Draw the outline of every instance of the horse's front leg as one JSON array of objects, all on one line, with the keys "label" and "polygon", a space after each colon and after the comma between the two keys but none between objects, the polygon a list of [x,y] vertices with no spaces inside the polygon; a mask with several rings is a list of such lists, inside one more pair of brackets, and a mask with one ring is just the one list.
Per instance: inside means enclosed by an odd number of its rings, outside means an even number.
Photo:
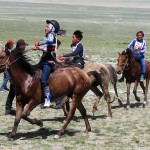
[{"label": "horse's front leg", "polygon": [[19,123],[20,123],[21,117],[23,111],[23,107],[25,106],[21,105],[23,104],[18,101],[16,101],[16,116],[14,122],[14,126],[11,133],[8,135],[9,140],[10,139],[15,137]]},{"label": "horse's front leg", "polygon": [[136,102],[140,102],[140,99],[137,95],[137,91],[138,83],[137,79],[134,84],[133,95],[134,93],[135,99],[138,101]]},{"label": "horse's front leg", "polygon": [[129,109],[130,107],[130,89],[131,83],[126,83],[127,89],[127,100],[126,109]]},{"label": "horse's front leg", "polygon": [[36,99],[31,99],[27,105],[25,107],[23,113],[22,111],[22,116],[20,117],[24,118],[28,116],[29,114],[30,116],[30,112],[39,104],[38,101],[34,100]]},{"label": "horse's front leg", "polygon": [[73,98],[77,96],[73,96],[71,104],[71,107],[67,116],[66,120],[63,125],[63,126],[55,136],[54,138],[60,138],[63,133],[64,135],[64,132],[66,128],[72,119],[75,113],[76,107],[77,109],[78,102],[80,99],[79,98],[75,99],[77,98]]}]

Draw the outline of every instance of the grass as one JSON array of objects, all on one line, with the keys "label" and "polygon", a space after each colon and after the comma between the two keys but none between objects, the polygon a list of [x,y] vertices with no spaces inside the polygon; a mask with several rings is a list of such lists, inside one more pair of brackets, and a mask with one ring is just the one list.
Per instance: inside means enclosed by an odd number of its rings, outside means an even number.
[{"label": "grass", "polygon": [[[66,29],[68,34],[64,37],[58,37],[62,43],[58,52],[58,54],[70,52],[71,37],[74,30],[79,29],[84,32],[84,37],[83,42],[85,49],[85,54],[90,56],[91,60],[106,63],[110,63],[116,66],[118,54],[116,53],[125,49],[130,41],[134,38],[137,31],[140,30],[144,30],[148,48],[146,55],[146,59],[149,60],[150,54],[149,49],[150,45],[149,28],[149,19],[150,9],[115,8],[97,7],[60,5],[42,4],[20,3],[12,3],[0,2],[0,43],[4,44],[8,39],[12,39],[16,41],[21,38],[25,39],[30,45],[33,45],[36,38],[40,40],[44,38],[44,28],[46,19],[55,19],[59,21],[62,29]],[[136,149],[145,150],[150,149],[150,140],[149,136],[150,126],[150,106],[143,109],[140,105],[138,109],[134,104],[136,103],[132,94],[131,95],[131,102],[133,103],[133,107],[128,111],[123,108],[117,108],[118,104],[116,100],[112,105],[113,119],[109,120],[106,119],[107,113],[107,105],[103,97],[100,103],[96,115],[96,120],[92,120],[92,106],[96,97],[90,92],[84,97],[83,102],[87,110],[92,130],[86,138],[82,133],[85,129],[84,121],[80,119],[80,115],[78,111],[75,112],[78,120],[74,119],[67,128],[64,137],[58,140],[54,140],[53,138],[62,125],[63,115],[62,110],[57,110],[49,109],[41,110],[38,106],[31,114],[32,118],[36,117],[43,120],[44,124],[43,129],[29,124],[22,119],[20,123],[16,140],[12,141],[8,141],[6,137],[7,133],[11,131],[15,117],[9,116],[4,116],[4,109],[7,93],[5,92],[0,94],[0,118],[1,122],[0,133],[0,149],[10,149],[21,150],[32,149],[37,150],[50,149],[54,150],[57,149],[61,150],[65,149],[94,150],[100,149],[105,150],[138,150]],[[125,83],[118,84],[119,96],[124,103],[126,103],[126,90]],[[29,55],[33,61],[33,63],[37,63],[39,61],[38,52],[31,51]],[[138,93],[143,101],[143,95],[140,90]],[[0,77],[2,81],[2,73]],[[112,87],[110,87],[110,91],[112,91]],[[112,97],[115,94],[111,93]],[[148,93],[148,100],[150,97]],[[13,105],[15,108],[15,101]]]}]

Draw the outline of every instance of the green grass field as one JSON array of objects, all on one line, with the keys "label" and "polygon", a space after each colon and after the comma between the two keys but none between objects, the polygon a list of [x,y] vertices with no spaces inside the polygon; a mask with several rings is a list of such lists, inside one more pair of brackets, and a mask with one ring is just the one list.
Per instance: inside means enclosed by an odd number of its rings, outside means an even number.
[{"label": "green grass field", "polygon": [[[3,46],[8,39],[12,39],[16,41],[21,38],[26,40],[31,45],[33,45],[36,39],[41,40],[44,38],[45,19],[55,19],[59,21],[61,28],[67,30],[67,35],[62,37],[57,38],[61,40],[62,44],[59,49],[58,54],[70,52],[70,48],[72,33],[77,29],[78,29],[84,32],[84,37],[83,42],[85,49],[85,54],[90,56],[91,60],[106,63],[111,63],[115,67],[117,62],[118,52],[124,50],[130,41],[134,38],[137,31],[142,30],[145,32],[145,39],[147,42],[147,46],[146,59],[149,60],[150,56],[150,17],[150,9],[130,8],[123,8],[87,6],[56,5],[52,4],[17,3],[12,3],[0,2],[0,44]],[[11,131],[13,125],[14,117],[10,116],[4,116],[4,106],[8,92],[0,93],[0,149],[5,150],[41,150],[50,149],[54,150],[75,149],[82,150],[86,149],[91,150],[150,150],[150,106],[143,109],[142,107],[136,108],[135,105],[136,101],[131,93],[132,108],[128,111],[123,108],[116,108],[118,104],[116,100],[112,105],[113,117],[111,121],[106,119],[107,113],[107,105],[103,98],[99,105],[99,109],[96,115],[97,120],[92,120],[92,106],[94,102],[95,96],[90,92],[84,97],[83,102],[87,110],[92,131],[89,136],[85,136],[79,131],[84,131],[85,127],[84,123],[80,116],[79,112],[77,110],[76,115],[78,120],[74,119],[68,126],[64,136],[58,140],[54,140],[53,138],[57,131],[62,125],[63,115],[62,110],[55,110],[51,109],[41,110],[38,106],[31,114],[31,116],[43,119],[44,125],[42,129],[36,126],[33,126],[22,120],[19,126],[17,138],[15,141],[8,141],[6,137],[7,133]],[[125,83],[118,83],[119,95],[123,102],[126,103],[126,90]],[[37,55],[39,52],[31,51],[29,55],[35,64],[40,60]],[[143,101],[143,95],[139,87],[138,93]],[[112,98],[114,94],[112,87],[110,87],[110,91]],[[2,73],[0,76],[0,82],[2,79]],[[148,93],[148,101],[150,97]]]}]

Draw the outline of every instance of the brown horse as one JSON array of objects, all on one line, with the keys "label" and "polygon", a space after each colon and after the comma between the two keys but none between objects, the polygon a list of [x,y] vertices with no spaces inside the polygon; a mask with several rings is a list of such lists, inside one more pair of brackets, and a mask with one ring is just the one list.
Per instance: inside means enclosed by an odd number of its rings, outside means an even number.
[{"label": "brown horse", "polygon": [[141,70],[141,66],[139,62],[136,58],[133,57],[132,52],[130,49],[126,49],[128,50],[121,52],[123,53],[117,53],[119,54],[117,68],[117,73],[120,74],[123,72],[125,76],[126,80],[127,92],[127,110],[130,106],[130,98],[129,100],[130,93],[130,89],[131,83],[134,83],[134,88],[133,93],[135,97],[135,99],[139,102],[140,102],[140,98],[137,95],[137,88],[139,82],[144,94],[144,101],[143,105],[144,107],[147,103],[147,95],[149,82],[150,76],[150,62],[147,62],[146,60],[146,71],[145,75],[146,83],[146,87],[145,87],[143,82],[140,82]]},{"label": "brown horse", "polygon": [[[0,70],[1,72],[7,69],[11,77],[11,78],[16,86],[16,115],[14,123],[14,126],[11,133],[10,133],[8,137],[11,138],[15,137],[17,129],[18,126],[21,119],[22,118],[26,120],[32,124],[35,124],[41,126],[43,125],[42,121],[35,119],[30,119],[28,116],[33,109],[38,105],[44,102],[44,94],[41,85],[40,76],[41,78],[41,70],[37,70],[35,71],[34,72],[33,67],[28,61],[28,59],[24,52],[20,52],[15,50],[13,50],[10,55],[6,54],[6,52],[4,51],[0,52]],[[49,83],[51,94],[52,92],[53,97],[52,99],[54,100],[59,97],[66,95],[72,98],[72,103],[71,108],[67,117],[66,121],[55,137],[56,138],[60,138],[68,124],[69,124],[74,115],[76,108],[80,111],[81,114],[84,119],[86,127],[86,132],[91,131],[91,128],[87,117],[86,110],[83,105],[81,101],[84,95],[87,93],[91,86],[91,82],[87,74],[80,69],[76,67],[69,67],[65,68],[57,68],[51,75],[49,79]]]},{"label": "brown horse", "polygon": [[[103,64],[95,62],[94,62],[87,64],[83,69],[89,76],[92,83],[91,89],[90,90],[95,94],[97,98],[96,101],[93,106],[93,118],[95,115],[96,110],[97,112],[99,102],[102,96],[104,95],[104,97],[106,100],[108,107],[108,117],[112,117],[111,104],[111,99],[108,89],[109,91],[109,87],[110,81],[113,84],[115,93],[118,99],[118,102],[120,106],[124,106],[123,105],[121,101],[118,96],[117,87],[117,74],[115,69],[109,64]],[[65,100],[68,100],[66,97],[62,100],[62,105],[64,113],[67,117],[67,112],[69,109],[69,102]],[[100,86],[102,90],[101,92],[98,87],[99,86]],[[70,62],[67,61],[65,64],[69,64]],[[65,104],[66,102],[66,106],[68,109],[65,108]]]}]

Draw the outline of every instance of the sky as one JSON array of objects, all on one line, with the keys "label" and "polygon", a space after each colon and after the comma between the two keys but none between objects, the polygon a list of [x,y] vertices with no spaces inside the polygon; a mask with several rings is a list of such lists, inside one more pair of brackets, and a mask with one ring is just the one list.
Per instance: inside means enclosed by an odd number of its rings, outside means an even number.
[{"label": "sky", "polygon": [[75,1],[71,0],[0,0],[0,2],[4,1],[7,2],[5,1],[12,2],[26,2],[39,3],[43,2],[41,3],[57,4],[61,4],[76,5],[80,5],[97,6],[114,7],[120,7],[141,8],[149,8],[150,10],[150,0],[73,0]]}]

